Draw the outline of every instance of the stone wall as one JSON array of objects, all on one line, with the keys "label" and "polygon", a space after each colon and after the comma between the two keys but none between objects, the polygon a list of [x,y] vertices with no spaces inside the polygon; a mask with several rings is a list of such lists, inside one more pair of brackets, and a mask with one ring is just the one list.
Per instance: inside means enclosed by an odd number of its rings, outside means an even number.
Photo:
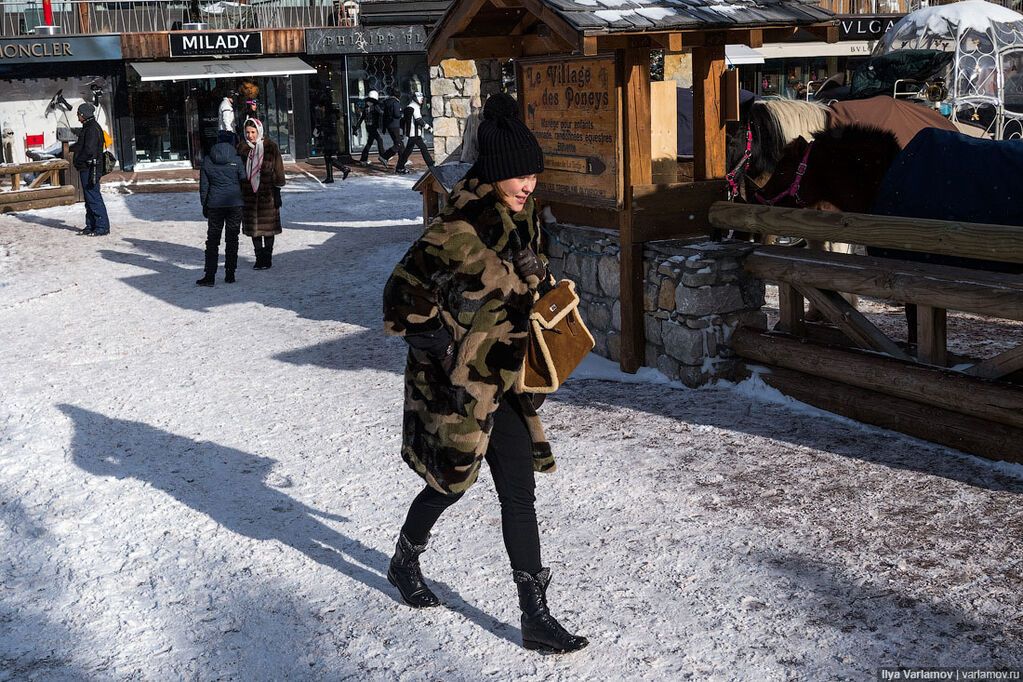
[{"label": "stone wall", "polygon": [[[644,251],[644,302],[645,364],[658,369],[671,379],[680,380],[688,386],[699,386],[715,378],[736,379],[742,372],[741,362],[726,348],[726,342],[738,324],[766,329],[767,315],[761,311],[764,301],[764,284],[744,273],[740,263],[753,247],[745,244],[699,243],[668,241],[648,244]],[[620,360],[621,326],[619,243],[615,231],[547,223],[545,229],[552,273],[575,280],[581,300],[582,314],[596,341],[595,352],[614,361]]]},{"label": "stone wall", "polygon": [[501,63],[497,60],[463,60],[447,59],[438,66],[430,68],[431,112],[433,119],[433,144],[438,163],[443,161],[462,144],[467,125],[473,125],[475,116],[480,112],[483,103],[489,95],[501,91]]}]

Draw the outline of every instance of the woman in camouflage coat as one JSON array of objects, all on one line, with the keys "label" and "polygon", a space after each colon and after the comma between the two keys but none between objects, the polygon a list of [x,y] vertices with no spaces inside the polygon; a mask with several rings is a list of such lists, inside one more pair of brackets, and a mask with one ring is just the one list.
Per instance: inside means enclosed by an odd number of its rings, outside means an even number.
[{"label": "woman in camouflage coat", "polygon": [[503,535],[519,594],[524,647],[562,653],[581,649],[588,640],[569,633],[550,615],[545,595],[551,572],[541,564],[534,491],[534,471],[553,471],[555,463],[530,396],[512,391],[526,353],[529,315],[539,288],[553,284],[541,252],[540,233],[532,193],[543,166],[543,154],[534,136],[517,117],[517,103],[505,94],[489,98],[479,129],[480,156],[465,180],[455,186],[447,207],[410,249],[387,282],[384,295],[385,330],[403,337],[410,347],[405,373],[405,399],[402,455],[408,465],[424,478],[427,484],[408,511],[387,576],[407,604],[420,609],[440,604],[422,577],[419,561],[435,522],[475,481],[484,458],[490,467],[501,505]]}]

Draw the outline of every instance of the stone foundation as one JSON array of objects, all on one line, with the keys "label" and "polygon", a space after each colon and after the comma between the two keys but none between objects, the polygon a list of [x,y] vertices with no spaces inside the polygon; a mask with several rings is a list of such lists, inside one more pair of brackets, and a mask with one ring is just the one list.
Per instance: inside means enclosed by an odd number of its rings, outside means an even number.
[{"label": "stone foundation", "polygon": [[483,103],[489,95],[501,91],[501,62],[497,60],[463,60],[447,59],[438,66],[430,68],[431,112],[433,119],[433,144],[438,163],[443,161],[461,146],[467,126],[475,125]]},{"label": "stone foundation", "polygon": [[[745,274],[741,266],[742,259],[753,249],[750,244],[736,243],[664,241],[647,244],[644,253],[644,299],[645,365],[657,368],[668,377],[694,387],[716,379],[737,379],[742,373],[742,364],[725,346],[737,325],[766,328],[767,319],[761,308],[764,303],[764,283]],[[556,276],[575,280],[581,300],[582,314],[596,341],[595,352],[614,361],[620,361],[621,325],[619,242],[615,231],[587,227],[547,224],[545,230],[552,271]]]}]

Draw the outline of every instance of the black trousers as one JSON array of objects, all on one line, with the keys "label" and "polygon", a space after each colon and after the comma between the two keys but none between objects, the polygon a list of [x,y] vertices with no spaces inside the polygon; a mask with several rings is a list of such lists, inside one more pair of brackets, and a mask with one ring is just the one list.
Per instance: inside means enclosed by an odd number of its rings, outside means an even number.
[{"label": "black trousers", "polygon": [[343,172],[348,168],[336,158],[336,152],[331,151],[331,152],[324,151],[323,155],[325,163],[325,179],[329,181],[333,181],[333,172],[335,168],[339,171]]},{"label": "black trousers", "polygon": [[434,161],[425,142],[421,136],[411,136],[408,140],[400,157],[397,163],[396,169],[400,169],[404,168],[409,158],[416,147],[418,147],[427,166],[432,168]]},{"label": "black trousers", "polygon": [[367,162],[371,147],[375,142],[377,145],[377,151],[379,155],[384,155],[385,150],[382,136],[376,127],[372,127],[367,125],[366,128],[368,139],[361,153],[360,161],[363,163]]},{"label": "black trousers", "polygon": [[396,155],[400,158],[403,154],[405,149],[404,137],[400,126],[396,125],[387,128],[387,132],[392,141],[392,145],[382,155],[385,159],[389,159]]},{"label": "black trousers", "polygon": [[[530,436],[523,418],[508,400],[502,400],[496,413],[490,442],[485,458],[491,471],[501,508],[503,538],[513,570],[523,570],[535,575],[541,568],[539,534],[535,509],[535,487]],[[425,544],[430,531],[444,511],[461,499],[462,495],[445,495],[427,485],[413,501],[401,531],[415,544]]]},{"label": "black trousers", "polygon": [[252,241],[257,254],[262,249],[266,249],[267,252],[272,253],[275,239],[275,235],[269,235],[271,236],[256,237],[252,237]]},{"label": "black trousers", "polygon": [[225,272],[235,272],[237,265],[239,235],[242,218],[242,207],[211,207],[207,209],[208,220],[208,227],[205,251],[205,272],[210,275],[216,272],[218,264],[218,256],[221,234],[225,233]]}]

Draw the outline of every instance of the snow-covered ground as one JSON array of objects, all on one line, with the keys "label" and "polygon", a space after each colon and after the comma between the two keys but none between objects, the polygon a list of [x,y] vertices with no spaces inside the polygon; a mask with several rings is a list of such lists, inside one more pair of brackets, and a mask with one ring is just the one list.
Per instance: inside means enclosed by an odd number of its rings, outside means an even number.
[{"label": "snow-covered ground", "polygon": [[498,504],[488,476],[442,519],[423,564],[447,607],[416,612],[398,602],[384,575],[398,525],[421,482],[398,458],[403,342],[381,335],[381,288],[392,266],[419,232],[420,201],[406,179],[363,177],[325,188],[310,181],[289,186],[273,270],[255,273],[246,242],[237,284],[198,289],[205,229],[193,194],[107,194],[114,234],[105,238],[75,238],[83,207],[61,207],[0,219],[0,679],[645,680],[871,679],[880,665],[1023,667],[1023,468],[992,463],[803,408],[752,382],[693,391],[667,385],[649,371],[627,384],[608,363],[594,359],[541,409],[560,467],[537,482],[545,560],[555,571],[550,596],[555,615],[591,640],[590,648],[568,657],[545,657],[520,649],[515,591],[501,542]]}]

